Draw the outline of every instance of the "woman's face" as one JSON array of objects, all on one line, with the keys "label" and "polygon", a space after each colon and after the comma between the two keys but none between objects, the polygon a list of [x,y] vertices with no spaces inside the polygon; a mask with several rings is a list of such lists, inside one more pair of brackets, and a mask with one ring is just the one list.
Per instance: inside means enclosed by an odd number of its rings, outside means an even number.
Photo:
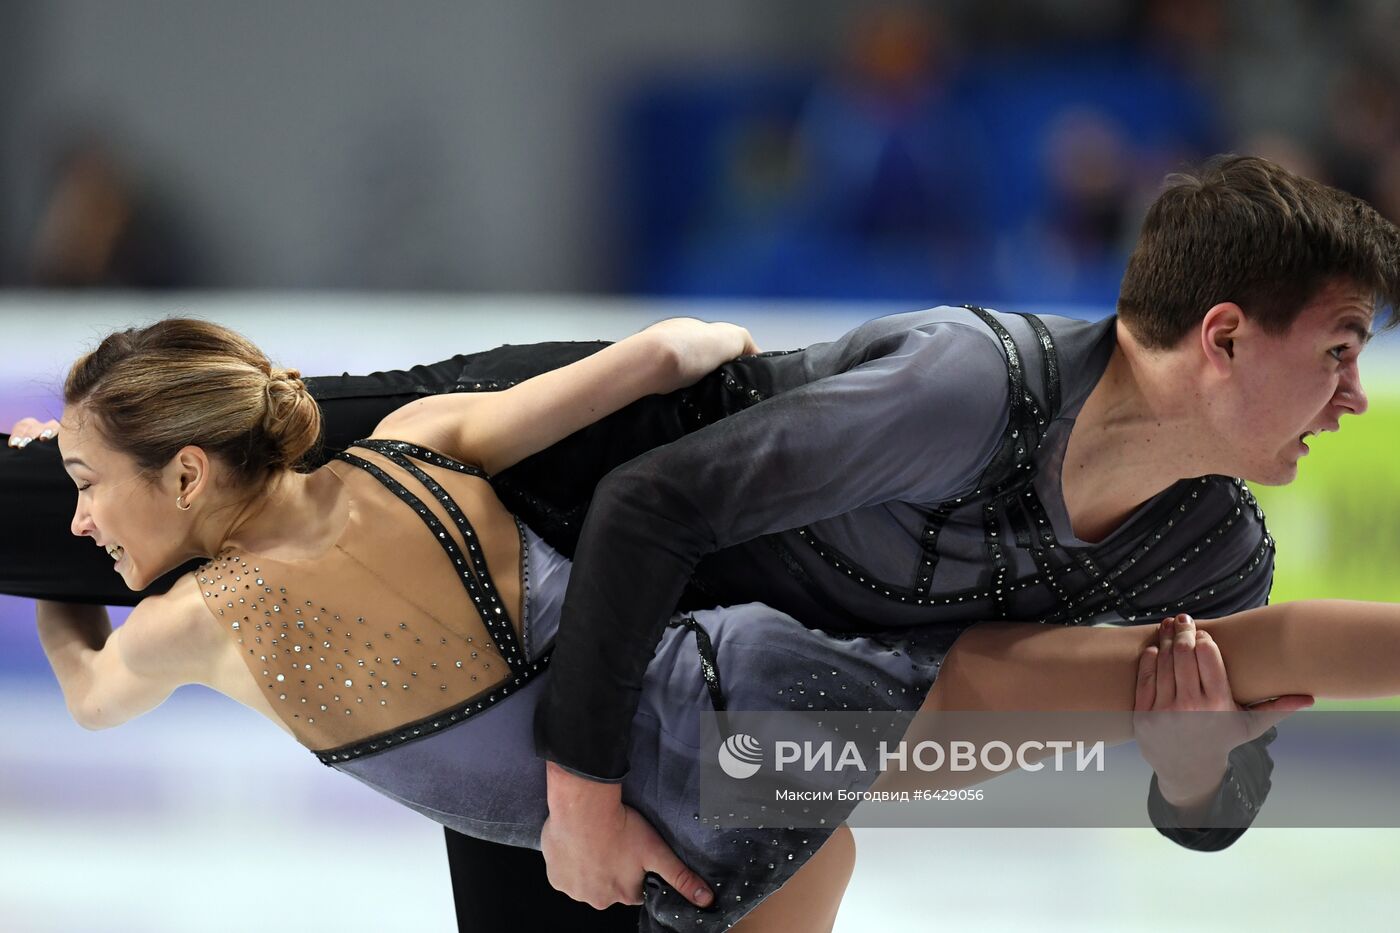
[{"label": "woman's face", "polygon": [[188,525],[186,514],[177,507],[178,482],[170,471],[163,471],[154,482],[140,472],[133,458],[108,446],[80,405],[65,411],[58,440],[64,466],[79,490],[71,528],[73,535],[90,537],[113,557],[114,568],[130,590],[141,590],[169,570],[184,562],[177,549]]}]

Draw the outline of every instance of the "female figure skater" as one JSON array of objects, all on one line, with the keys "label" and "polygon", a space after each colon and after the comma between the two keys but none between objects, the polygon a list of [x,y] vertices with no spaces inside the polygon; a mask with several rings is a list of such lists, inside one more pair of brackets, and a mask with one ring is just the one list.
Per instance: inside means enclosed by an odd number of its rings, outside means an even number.
[{"label": "female figure skater", "polygon": [[[162,596],[149,597],[113,632],[102,609],[41,601],[39,631],[73,717],[88,728],[109,728],[153,708],[182,683],[203,683],[266,715],[325,762],[450,827],[500,841],[537,846],[545,811],[544,764],[533,755],[530,729],[570,565],[504,508],[491,490],[489,476],[639,397],[688,385],[723,361],[754,349],[745,331],[730,325],[667,321],[576,363],[497,393],[431,396],[396,410],[364,441],[312,473],[295,469],[319,434],[318,412],[294,371],[274,369],[255,346],[215,324],[175,319],[111,336],[69,372],[59,445],[79,494],[72,530],[106,549],[125,585],[136,590],[193,556],[214,558]],[[1345,604],[1275,606],[1193,626],[1104,630],[1004,623],[922,630],[893,641],[824,635],[755,603],[676,619],[648,669],[624,794],[681,857],[659,848],[643,890],[646,929],[829,929],[854,860],[849,831],[718,831],[696,821],[693,734],[699,716],[713,708],[766,709],[776,706],[772,685],[817,675],[831,702],[855,709],[1128,709],[1159,667],[1147,645],[1227,656],[1235,701],[1287,695],[1372,696],[1399,694],[1400,619],[1386,607]],[[702,911],[677,894],[704,878],[715,902]],[[1176,682],[1172,688],[1211,697],[1219,685]]]}]

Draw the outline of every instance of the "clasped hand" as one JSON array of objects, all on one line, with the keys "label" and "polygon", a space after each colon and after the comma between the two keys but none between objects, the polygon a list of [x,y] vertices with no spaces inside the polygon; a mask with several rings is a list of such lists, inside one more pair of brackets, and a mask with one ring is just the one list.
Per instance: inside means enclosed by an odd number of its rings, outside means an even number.
[{"label": "clasped hand", "polygon": [[[1133,723],[1136,740],[1144,759],[1154,768],[1164,799],[1180,808],[1198,804],[1214,795],[1225,772],[1231,750],[1258,737],[1288,715],[1312,704],[1313,698],[1304,694],[1283,696],[1246,707],[1234,702],[1220,648],[1208,632],[1199,629],[1191,617],[1184,614],[1166,619],[1159,627],[1156,641],[1144,649],[1138,669]],[[1241,715],[1183,716],[1145,715],[1175,711],[1233,712]]]},{"label": "clasped hand", "polygon": [[551,885],[571,897],[601,910],[615,903],[642,904],[643,879],[648,872],[656,874],[695,906],[706,907],[714,897],[701,878],[685,866],[660,836],[638,812],[622,803],[620,785],[586,780],[547,761],[549,789],[549,816],[542,829],[541,844]]},{"label": "clasped hand", "polygon": [[760,352],[749,332],[741,326],[722,322],[709,323],[691,318],[672,318],[654,324],[645,331],[662,340],[675,357],[679,370],[678,384],[682,386],[690,386],[723,364],[740,356],[755,354]]},{"label": "clasped hand", "polygon": [[34,440],[48,440],[56,437],[60,428],[59,422],[55,420],[41,421],[35,418],[27,417],[18,421],[11,430],[8,442],[8,446],[23,448]]}]

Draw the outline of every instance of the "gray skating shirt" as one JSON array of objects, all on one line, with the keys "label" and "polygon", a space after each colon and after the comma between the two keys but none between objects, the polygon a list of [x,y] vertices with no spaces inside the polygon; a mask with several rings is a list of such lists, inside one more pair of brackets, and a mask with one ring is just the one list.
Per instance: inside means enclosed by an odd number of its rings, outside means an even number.
[{"label": "gray skating shirt", "polygon": [[[598,486],[581,535],[555,650],[552,679],[535,720],[539,754],[581,774],[612,781],[625,774],[628,731],[648,661],[688,579],[720,605],[761,600],[813,627],[837,631],[874,631],[933,623],[963,626],[994,619],[1062,624],[1152,622],[1179,610],[1212,617],[1265,604],[1273,573],[1273,545],[1256,502],[1240,480],[1217,476],[1183,480],[1146,502],[1114,532],[1094,545],[1074,538],[1061,494],[1060,467],[1071,427],[1115,348],[1115,318],[1097,322],[944,307],[872,320],[833,342],[728,364],[722,385],[732,414],[617,468]],[[1209,818],[1211,825],[1247,826],[1269,789],[1271,732],[1236,749]],[[1153,780],[1148,810],[1160,831],[1189,848],[1218,849],[1230,844],[1244,829],[1193,830],[1177,827]]]}]

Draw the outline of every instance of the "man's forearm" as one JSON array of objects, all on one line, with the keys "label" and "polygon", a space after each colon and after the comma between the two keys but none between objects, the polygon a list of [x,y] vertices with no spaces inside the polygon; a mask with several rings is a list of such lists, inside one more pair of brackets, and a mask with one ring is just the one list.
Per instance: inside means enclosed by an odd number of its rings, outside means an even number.
[{"label": "man's forearm", "polygon": [[[585,562],[571,574],[551,667],[551,680],[535,717],[536,752],[578,774],[605,781],[619,781],[627,771],[627,729],[635,712],[646,670],[665,625],[699,556],[713,547],[704,538],[705,521],[696,515],[680,520],[689,510],[674,484],[658,473],[648,475],[628,464],[612,474],[600,485],[580,538],[579,555],[604,554],[608,558],[599,569]],[[618,574],[632,575],[629,585],[619,585]]]},{"label": "man's forearm", "polygon": [[63,603],[40,600],[36,602],[37,627],[41,643],[65,697],[65,702],[70,712],[79,709],[87,688],[91,657],[105,645],[113,630],[105,607]]}]

